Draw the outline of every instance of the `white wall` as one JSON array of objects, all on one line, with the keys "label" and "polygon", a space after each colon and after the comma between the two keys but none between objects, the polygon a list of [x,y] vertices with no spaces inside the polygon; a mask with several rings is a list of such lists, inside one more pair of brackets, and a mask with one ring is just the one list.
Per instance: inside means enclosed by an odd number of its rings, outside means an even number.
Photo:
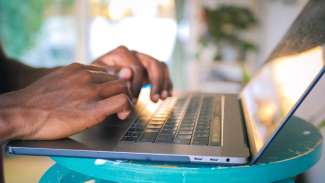
[{"label": "white wall", "polygon": [[273,50],[285,33],[306,3],[308,0],[300,0],[292,1],[295,3],[283,3],[287,1],[281,0],[269,0],[265,1],[257,1],[258,10],[256,15],[259,17],[260,27],[260,32],[258,36],[259,38],[259,52],[257,60],[259,64],[263,63],[272,50]]}]

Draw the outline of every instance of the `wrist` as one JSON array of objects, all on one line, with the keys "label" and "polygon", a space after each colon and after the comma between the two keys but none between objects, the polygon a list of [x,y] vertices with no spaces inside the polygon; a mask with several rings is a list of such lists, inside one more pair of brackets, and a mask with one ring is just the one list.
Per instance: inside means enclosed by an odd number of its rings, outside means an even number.
[{"label": "wrist", "polygon": [[18,91],[13,91],[15,92],[10,92],[0,95],[0,102],[1,100],[0,107],[0,137],[1,141],[13,139],[23,135],[28,127],[30,126],[24,124],[27,119],[26,113],[27,113],[29,109],[27,107],[27,109],[21,106],[22,101],[17,94],[20,92]]},{"label": "wrist", "polygon": [[17,136],[19,129],[17,122],[15,120],[16,116],[15,116],[17,112],[15,111],[18,109],[8,108],[4,108],[0,107],[0,141],[4,141],[15,138]]},{"label": "wrist", "polygon": [[36,134],[39,129],[42,128],[42,124],[47,120],[49,113],[47,110],[41,109],[37,107],[25,104],[29,103],[24,99],[27,97],[19,97],[24,90],[19,90],[17,91],[11,92],[1,95],[0,96],[0,141],[8,140],[13,139],[27,139],[31,137]]}]

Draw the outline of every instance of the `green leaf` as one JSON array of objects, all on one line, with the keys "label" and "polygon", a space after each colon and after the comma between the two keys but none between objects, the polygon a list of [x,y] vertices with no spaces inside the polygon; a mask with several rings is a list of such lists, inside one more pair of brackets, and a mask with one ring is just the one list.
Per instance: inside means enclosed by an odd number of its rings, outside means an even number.
[{"label": "green leaf", "polygon": [[222,5],[215,9],[208,9],[208,8],[204,10],[207,24],[208,32],[207,37],[211,38],[213,39],[208,39],[218,45],[225,43],[231,44],[231,45],[242,53],[238,54],[244,58],[237,58],[240,60],[245,60],[245,56],[246,56],[248,52],[257,50],[257,46],[252,42],[242,39],[241,36],[243,32],[247,31],[254,26],[258,24],[257,19],[254,14],[250,9],[243,7],[228,5]]},{"label": "green leaf", "polygon": [[55,3],[61,5],[62,9],[67,9],[73,4],[75,0],[58,0],[54,1],[50,0],[25,0],[27,1],[19,0],[0,0],[0,42],[3,46],[7,54],[12,57],[18,58],[24,54],[29,48],[33,47],[37,39],[38,34],[43,24],[46,17],[45,13],[48,8]]},{"label": "green leaf", "polygon": [[318,125],[318,129],[319,128],[321,129],[325,127],[325,120],[324,120]]}]

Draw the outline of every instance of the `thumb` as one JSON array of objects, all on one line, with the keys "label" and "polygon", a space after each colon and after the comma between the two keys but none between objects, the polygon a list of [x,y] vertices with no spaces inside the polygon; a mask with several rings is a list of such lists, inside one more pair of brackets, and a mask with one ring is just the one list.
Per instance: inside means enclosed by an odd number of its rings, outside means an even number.
[{"label": "thumb", "polygon": [[125,119],[129,114],[129,111],[131,111],[133,107],[130,101],[128,96],[124,94],[119,94],[102,100],[97,102],[96,103],[89,111],[90,115],[94,116],[96,120],[95,121],[91,121],[86,125],[88,126],[92,126],[97,124],[101,122],[108,116],[112,115],[113,114],[120,114],[117,116],[121,119]]}]

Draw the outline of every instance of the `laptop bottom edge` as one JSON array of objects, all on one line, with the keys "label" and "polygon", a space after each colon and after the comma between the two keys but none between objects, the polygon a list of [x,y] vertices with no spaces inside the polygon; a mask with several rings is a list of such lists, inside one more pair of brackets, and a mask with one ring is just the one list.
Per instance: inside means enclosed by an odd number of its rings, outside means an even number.
[{"label": "laptop bottom edge", "polygon": [[243,165],[249,163],[248,158],[242,157],[206,156],[193,155],[173,154],[159,154],[128,152],[101,151],[86,150],[70,149],[64,149],[42,148],[36,148],[14,147],[7,147],[7,151],[11,154],[21,155],[46,156],[55,156],[75,158],[94,158],[99,159],[122,160],[127,160],[146,161],[159,162],[182,163],[189,163],[210,164],[214,164],[228,166],[239,165]]}]

